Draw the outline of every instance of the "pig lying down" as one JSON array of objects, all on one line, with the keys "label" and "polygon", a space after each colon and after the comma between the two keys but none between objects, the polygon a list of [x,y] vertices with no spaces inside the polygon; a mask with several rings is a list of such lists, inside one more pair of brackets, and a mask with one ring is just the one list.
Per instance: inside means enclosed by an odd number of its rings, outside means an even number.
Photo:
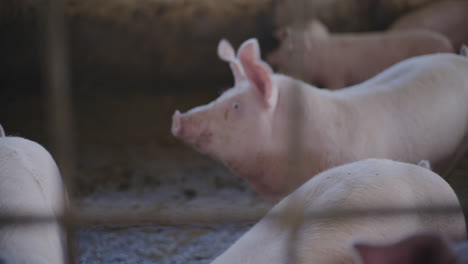
[{"label": "pig lying down", "polygon": [[[290,263],[293,253],[297,264],[337,264],[352,263],[353,251],[350,245],[356,238],[373,243],[379,243],[400,238],[405,234],[417,232],[439,232],[457,241],[465,238],[465,222],[461,207],[458,214],[422,214],[418,213],[388,216],[367,215],[353,218],[317,218],[307,217],[312,212],[331,210],[339,212],[344,209],[391,208],[405,208],[439,206],[452,206],[459,207],[459,202],[453,190],[441,177],[425,168],[410,164],[381,159],[369,159],[337,167],[318,174],[273,207],[270,212],[246,233],[226,251],[211,263],[216,264],[277,264]],[[294,229],[296,235],[291,234]]]},{"label": "pig lying down", "polygon": [[395,21],[390,27],[390,31],[396,31],[420,29],[429,30],[440,33],[447,37],[452,43],[454,48],[458,51],[462,44],[468,44],[468,31],[467,27],[468,23],[468,1],[437,1],[417,10],[403,16]]},{"label": "pig lying down", "polygon": [[468,242],[466,241],[459,243],[453,243],[448,240],[442,235],[434,233],[417,233],[393,243],[377,244],[373,244],[362,242],[357,242],[354,245],[362,264],[429,264],[468,264]]},{"label": "pig lying down", "polygon": [[[55,217],[62,213],[64,202],[63,188],[60,174],[54,160],[44,148],[35,142],[19,137],[6,137],[2,128],[0,134],[0,202],[1,212],[11,215],[26,216],[46,216]],[[0,263],[11,264],[63,264],[63,250],[61,229],[57,222],[49,222],[25,225],[5,225],[0,228]]]},{"label": "pig lying down", "polygon": [[[361,84],[344,89],[332,91],[317,88],[287,76],[273,73],[269,65],[261,60],[257,41],[253,39],[243,42],[236,57],[232,48],[227,41],[220,41],[218,55],[230,63],[235,79],[235,86],[207,105],[197,107],[183,114],[178,111],[173,115],[172,130],[173,135],[198,150],[219,160],[245,180],[264,198],[273,201],[285,196],[317,173],[335,166],[367,158],[385,158],[413,163],[427,158],[434,166],[435,171],[442,173],[450,166],[448,162],[468,131],[468,58],[452,54],[440,54],[421,56],[409,59],[395,65],[373,78]],[[294,92],[301,94],[299,105],[302,116],[300,120],[301,150],[297,155],[306,172],[299,175],[290,175],[289,170],[290,118],[298,116],[292,115],[291,98]]]},{"label": "pig lying down", "polygon": [[281,30],[276,34],[281,43],[279,48],[268,56],[268,62],[280,72],[286,74],[297,77],[302,80],[322,88],[336,89],[360,83],[376,75],[395,63],[411,57],[425,54],[441,52],[453,52],[453,47],[446,37],[438,33],[422,30],[385,32],[352,33],[330,34],[325,26],[316,19],[303,28],[294,27]]}]

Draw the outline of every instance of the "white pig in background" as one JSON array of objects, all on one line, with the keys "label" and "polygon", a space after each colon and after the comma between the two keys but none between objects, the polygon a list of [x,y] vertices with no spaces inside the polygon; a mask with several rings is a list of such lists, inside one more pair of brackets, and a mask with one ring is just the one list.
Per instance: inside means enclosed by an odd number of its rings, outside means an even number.
[{"label": "white pig in background", "polygon": [[[255,225],[226,251],[212,262],[212,264],[280,264],[289,263],[294,253],[296,264],[337,264],[352,263],[353,253],[350,243],[357,237],[363,240],[378,243],[401,237],[405,234],[416,232],[439,232],[457,241],[465,239],[466,233],[464,216],[455,193],[451,188],[440,176],[425,168],[411,164],[382,159],[369,159],[340,166],[321,173],[311,179],[273,207],[268,214]],[[353,209],[404,208],[442,206],[460,207],[458,214],[421,214],[416,211],[412,214],[390,215],[366,215],[350,218],[313,218],[308,216],[313,212],[330,210],[336,212]]]},{"label": "white pig in background", "polygon": [[[30,140],[18,137],[7,137],[0,125],[0,204],[1,212],[9,215],[28,216],[46,216],[55,217],[62,213],[65,201],[60,173],[55,162],[49,153],[40,145]],[[63,264],[63,249],[61,228],[57,222],[49,222],[24,225],[19,224],[7,225],[2,224],[0,231],[0,263],[11,264]]]},{"label": "white pig in background", "polygon": [[[285,196],[317,173],[335,166],[367,158],[385,158],[413,163],[427,158],[434,166],[435,171],[442,173],[449,167],[448,162],[468,131],[468,58],[453,54],[438,54],[415,57],[397,64],[375,77],[361,84],[344,89],[332,91],[317,88],[287,76],[273,73],[269,65],[261,60],[257,40],[251,39],[242,44],[236,57],[228,41],[221,41],[218,47],[218,54],[223,59],[229,61],[235,77],[235,86],[207,105],[197,107],[183,114],[178,111],[173,115],[172,134],[201,152],[206,153],[219,160],[245,180],[264,198],[273,201]],[[290,175],[289,170],[291,119],[295,117],[300,126],[301,152],[296,155],[305,169],[305,173]],[[292,114],[291,99],[294,91],[300,93],[301,120]]]},{"label": "white pig in background", "polygon": [[394,64],[405,59],[420,55],[441,52],[454,52],[452,45],[446,37],[438,33],[424,30],[353,33],[330,33],[326,27],[319,20],[313,20],[304,28],[295,26],[280,30],[276,34],[280,42],[279,48],[268,55],[267,60],[278,72],[297,77],[306,82],[322,88],[337,89],[360,83],[374,76]]},{"label": "white pig in background", "polygon": [[377,244],[366,242],[355,242],[353,246],[357,252],[359,263],[366,264],[468,264],[468,242],[464,241],[459,243],[455,243],[451,242],[442,235],[435,233],[416,233],[392,243],[381,243]]},{"label": "white pig in background", "polygon": [[430,30],[444,35],[452,42],[454,49],[458,51],[462,44],[468,44],[468,1],[436,1],[421,8],[407,14],[397,19],[390,27],[389,31],[398,31],[420,29]]}]

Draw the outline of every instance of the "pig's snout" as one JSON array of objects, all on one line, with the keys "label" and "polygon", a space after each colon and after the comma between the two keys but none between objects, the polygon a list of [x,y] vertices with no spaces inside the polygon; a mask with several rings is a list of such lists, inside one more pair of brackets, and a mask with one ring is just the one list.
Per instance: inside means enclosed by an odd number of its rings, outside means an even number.
[{"label": "pig's snout", "polygon": [[194,113],[189,111],[189,112],[182,114],[177,110],[173,115],[172,120],[172,124],[171,131],[174,137],[190,145],[198,150],[202,152],[206,149],[207,145],[211,142],[212,134],[207,128],[206,116],[202,115],[198,112]]},{"label": "pig's snout", "polygon": [[181,114],[179,110],[176,110],[172,118],[172,124],[171,131],[173,135],[174,136],[179,138],[182,132],[182,127]]}]

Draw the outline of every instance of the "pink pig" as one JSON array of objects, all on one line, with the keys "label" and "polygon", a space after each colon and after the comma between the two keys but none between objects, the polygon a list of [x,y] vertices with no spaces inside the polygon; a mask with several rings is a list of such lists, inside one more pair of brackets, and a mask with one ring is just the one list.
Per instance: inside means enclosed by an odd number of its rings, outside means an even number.
[{"label": "pink pig", "polygon": [[322,88],[337,89],[356,84],[367,80],[392,65],[407,58],[425,54],[441,52],[453,52],[453,47],[447,38],[440,34],[433,32],[422,30],[386,32],[350,33],[330,34],[325,26],[319,20],[314,20],[307,25],[305,29],[296,27],[281,30],[276,34],[281,43],[279,48],[268,56],[267,61],[280,72],[297,77],[304,81]]},{"label": "pink pig", "polygon": [[[235,86],[207,105],[197,107],[183,114],[178,111],[173,115],[172,128],[173,135],[201,152],[221,161],[246,181],[265,199],[273,201],[283,197],[319,172],[338,165],[367,158],[386,158],[414,163],[425,158],[434,164],[436,171],[443,172],[449,167],[448,162],[468,131],[468,58],[453,54],[439,54],[416,57],[397,64],[370,80],[349,88],[333,91],[320,89],[284,75],[274,74],[268,64],[262,61],[257,40],[251,39],[242,44],[236,57],[228,41],[222,40],[217,48],[219,56],[230,63],[235,79]],[[290,154],[291,118],[295,118],[300,125],[301,149],[295,152],[304,169],[303,173],[290,175]],[[299,101],[294,105],[300,108],[300,117],[293,110],[291,103],[294,92],[301,94]]]},{"label": "pink pig", "polygon": [[462,44],[468,44],[468,1],[437,1],[425,6],[398,19],[391,25],[390,30],[393,31],[397,31],[419,29],[425,29],[440,33],[446,36],[452,43],[455,50],[459,50]]},{"label": "pink pig", "polygon": [[435,264],[468,264],[468,241],[458,243],[454,243],[448,240],[445,236],[438,233],[425,233],[416,233],[392,243],[376,244],[361,242],[355,242],[353,245],[358,254],[359,262],[363,264],[426,264],[430,263]]},{"label": "pink pig", "polygon": [[0,124],[0,204],[1,212],[15,216],[34,216],[49,217],[56,220],[55,221],[21,225],[16,224],[10,225],[0,224],[0,263],[11,264],[63,264],[64,248],[62,231],[58,218],[63,212],[66,201],[61,175],[55,162],[47,150],[37,143],[24,138],[7,136]]},{"label": "pink pig", "polygon": [[[219,257],[214,260],[211,264],[281,264],[285,263],[308,264],[338,264],[353,263],[353,252],[350,245],[357,238],[375,243],[389,241],[413,232],[437,232],[457,241],[465,239],[465,220],[458,200],[452,188],[438,175],[424,168],[411,164],[381,159],[368,159],[336,167],[316,175],[274,206],[264,217]],[[376,215],[361,213],[352,217],[343,217],[344,211],[359,210],[367,213],[368,209],[399,208],[408,209],[418,207],[428,208],[435,206],[450,206],[456,210],[453,214],[426,214],[416,211],[412,214],[390,215]],[[321,213],[323,217],[313,218]],[[326,217],[322,213],[330,213]],[[401,262],[391,262],[396,264]]]}]

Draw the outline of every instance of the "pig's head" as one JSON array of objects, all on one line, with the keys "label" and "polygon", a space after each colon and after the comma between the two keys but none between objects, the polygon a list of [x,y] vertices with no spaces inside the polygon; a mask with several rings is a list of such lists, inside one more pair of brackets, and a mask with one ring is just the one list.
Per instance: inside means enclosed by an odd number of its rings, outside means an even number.
[{"label": "pig's head", "polygon": [[199,151],[222,161],[230,167],[235,167],[250,154],[254,155],[267,145],[271,130],[270,124],[276,105],[278,97],[278,90],[273,79],[273,73],[270,67],[260,59],[260,52],[258,43],[256,39],[251,39],[244,42],[239,49],[236,57],[234,50],[227,40],[221,40],[218,46],[218,56],[229,63],[235,79],[235,86],[225,92],[214,101],[208,104],[194,108],[185,113],[175,112],[172,121],[172,134],[176,137]]},{"label": "pig's head", "polygon": [[362,264],[468,264],[468,246],[467,242],[461,243],[457,245],[452,245],[444,238],[440,234],[426,233],[418,233],[405,238],[394,243],[380,245],[358,242],[353,245]]},{"label": "pig's head", "polygon": [[315,85],[322,86],[321,81],[316,73],[322,62],[320,58],[322,52],[321,48],[329,36],[329,32],[325,25],[317,20],[313,20],[304,26],[295,26],[282,28],[276,31],[274,35],[280,43],[279,48],[267,55],[267,61],[279,72],[294,76]]}]

